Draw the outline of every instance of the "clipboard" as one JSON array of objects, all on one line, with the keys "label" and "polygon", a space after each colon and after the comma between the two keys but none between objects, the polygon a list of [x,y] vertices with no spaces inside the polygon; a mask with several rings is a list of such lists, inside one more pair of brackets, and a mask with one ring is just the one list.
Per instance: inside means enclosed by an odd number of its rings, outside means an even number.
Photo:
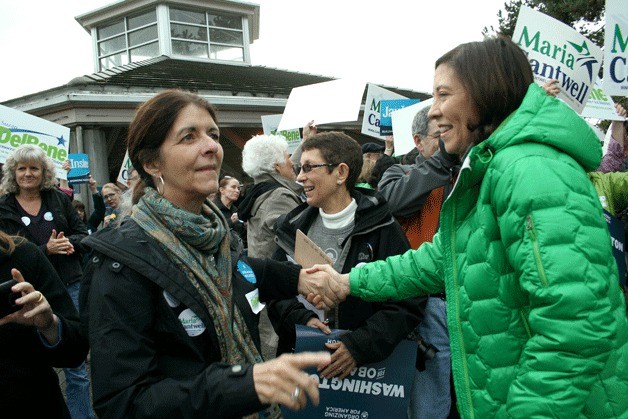
[{"label": "clipboard", "polygon": [[[319,247],[300,230],[297,230],[295,244],[294,258],[296,262],[304,268],[308,268],[316,264],[328,264],[333,267],[332,259]],[[316,313],[320,321],[324,321],[326,317],[324,310],[320,310],[308,302],[303,296],[299,295],[297,298],[306,308]]]},{"label": "clipboard", "polygon": [[294,257],[296,262],[305,268],[309,268],[316,264],[326,264],[333,265],[331,258],[319,247],[300,230],[297,230],[296,235]]}]

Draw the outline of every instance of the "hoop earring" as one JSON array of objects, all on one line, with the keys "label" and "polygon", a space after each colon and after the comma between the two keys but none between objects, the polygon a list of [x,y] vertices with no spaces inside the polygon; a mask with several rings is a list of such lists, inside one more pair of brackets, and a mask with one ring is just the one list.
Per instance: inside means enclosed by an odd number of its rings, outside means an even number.
[{"label": "hoop earring", "polygon": [[159,195],[163,195],[163,190],[165,190],[165,184],[162,176],[161,175],[157,178],[161,181],[162,187],[162,191],[160,191],[158,186],[156,182],[155,183],[156,188]]}]

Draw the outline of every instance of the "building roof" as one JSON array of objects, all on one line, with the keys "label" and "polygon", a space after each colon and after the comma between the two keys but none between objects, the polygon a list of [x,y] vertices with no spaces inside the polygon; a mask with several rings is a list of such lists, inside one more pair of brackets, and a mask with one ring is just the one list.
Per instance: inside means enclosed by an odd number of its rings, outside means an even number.
[{"label": "building roof", "polygon": [[[262,66],[255,66],[244,64],[229,64],[173,58],[163,55],[158,57],[117,67],[97,73],[75,78],[67,86],[77,86],[85,84],[110,85],[129,87],[164,88],[179,88],[196,92],[219,91],[225,94],[270,97],[288,97],[292,89],[296,87],[334,80],[335,78],[305,73],[295,72]],[[430,95],[406,89],[382,86],[407,97],[424,100],[430,97]]]}]

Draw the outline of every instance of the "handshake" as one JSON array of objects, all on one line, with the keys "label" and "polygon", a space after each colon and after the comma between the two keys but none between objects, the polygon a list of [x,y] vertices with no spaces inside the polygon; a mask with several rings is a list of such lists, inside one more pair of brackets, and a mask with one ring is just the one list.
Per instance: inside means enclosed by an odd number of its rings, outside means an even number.
[{"label": "handshake", "polygon": [[298,288],[298,292],[317,308],[328,310],[333,308],[346,299],[350,293],[349,280],[349,274],[340,274],[334,270],[331,266],[317,264],[308,269],[302,269],[299,275]]}]

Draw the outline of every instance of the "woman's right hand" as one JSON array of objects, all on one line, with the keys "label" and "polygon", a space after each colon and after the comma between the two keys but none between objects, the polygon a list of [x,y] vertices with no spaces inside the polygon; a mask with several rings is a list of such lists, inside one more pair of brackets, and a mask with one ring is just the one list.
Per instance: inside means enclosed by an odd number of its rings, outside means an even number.
[{"label": "woman's right hand", "polygon": [[306,393],[314,406],[318,405],[319,401],[318,379],[310,377],[303,369],[314,366],[320,368],[329,365],[331,358],[328,352],[305,352],[297,354],[284,354],[272,360],[253,365],[253,377],[256,392],[261,403],[265,404],[276,403],[281,404],[293,410],[303,409],[307,404]]},{"label": "woman's right hand", "polygon": [[58,233],[53,229],[52,233],[46,245],[46,249],[48,254],[55,254],[70,255],[74,253],[74,248],[69,239],[70,238],[65,237],[63,232]]},{"label": "woman's right hand", "polygon": [[309,122],[303,127],[303,141],[307,141],[310,138],[317,134],[317,128],[315,124],[314,125],[314,120],[313,120]]}]

